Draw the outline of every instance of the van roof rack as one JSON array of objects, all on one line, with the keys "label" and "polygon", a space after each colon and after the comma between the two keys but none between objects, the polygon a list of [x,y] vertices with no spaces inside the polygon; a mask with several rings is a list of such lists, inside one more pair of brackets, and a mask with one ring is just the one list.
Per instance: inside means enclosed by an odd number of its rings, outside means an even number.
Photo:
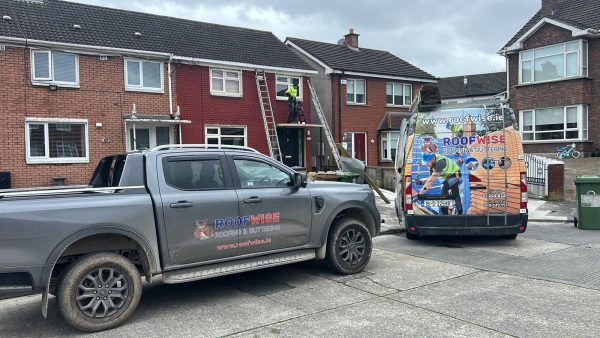
[{"label": "van roof rack", "polygon": [[163,145],[155,147],[148,151],[152,152],[165,150],[180,149],[205,149],[226,150],[231,150],[246,151],[250,152],[259,153],[256,149],[248,147],[243,146],[229,145],[207,144],[170,144],[166,145]]}]

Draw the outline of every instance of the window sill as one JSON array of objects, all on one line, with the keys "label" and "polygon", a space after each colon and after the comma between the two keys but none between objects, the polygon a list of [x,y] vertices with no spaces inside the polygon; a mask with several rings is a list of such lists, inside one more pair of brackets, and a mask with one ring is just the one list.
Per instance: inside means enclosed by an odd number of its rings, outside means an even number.
[{"label": "window sill", "polygon": [[33,81],[32,84],[34,86],[41,87],[56,86],[62,88],[68,88],[79,89],[81,84],[77,83],[70,83],[50,82],[52,81],[47,82]]},{"label": "window sill", "polygon": [[536,141],[528,140],[523,140],[522,143],[525,144],[535,144],[554,143],[589,143],[593,141],[585,140],[574,139],[568,140],[561,139],[559,140],[534,140]]},{"label": "window sill", "polygon": [[213,96],[230,97],[234,97],[239,98],[243,97],[243,94],[233,94],[218,92],[212,92],[211,90],[211,95]]},{"label": "window sill", "polygon": [[353,103],[347,102],[346,105],[349,106],[360,106],[369,107],[371,106],[365,103]]},{"label": "window sill", "polygon": [[547,81],[530,83],[520,83],[515,86],[517,87],[525,87],[537,85],[553,83],[569,81],[576,80],[593,80],[593,78],[588,76],[589,77],[573,77],[555,80],[551,80]]},{"label": "window sill", "polygon": [[138,92],[149,93],[160,94],[164,94],[164,89],[159,89],[143,88],[129,87],[125,87],[125,91],[130,92]]},{"label": "window sill", "polygon": [[394,163],[394,160],[388,159],[380,159],[379,162],[384,163]]},{"label": "window sill", "polygon": [[398,105],[386,104],[386,107],[395,108],[410,108],[410,106],[408,105]]},{"label": "window sill", "polygon": [[[276,96],[276,100],[281,101],[288,101],[288,98],[286,97]],[[303,97],[299,96],[298,95],[297,100],[303,101]]]},{"label": "window sill", "polygon": [[30,158],[26,159],[26,164],[33,164],[31,165],[38,164],[85,164],[89,163],[89,159],[88,158],[84,158],[78,159],[79,158],[59,159],[35,159]]}]

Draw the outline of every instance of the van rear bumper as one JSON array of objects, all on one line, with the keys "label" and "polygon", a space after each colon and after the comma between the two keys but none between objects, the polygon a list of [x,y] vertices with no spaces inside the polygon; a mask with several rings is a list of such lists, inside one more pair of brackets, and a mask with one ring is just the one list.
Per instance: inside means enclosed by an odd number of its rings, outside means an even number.
[{"label": "van rear bumper", "polygon": [[445,235],[454,236],[458,235],[479,236],[496,236],[517,234],[525,232],[527,226],[528,214],[518,214],[517,215],[499,216],[463,216],[423,216],[405,215],[406,228],[408,232],[421,236]]}]

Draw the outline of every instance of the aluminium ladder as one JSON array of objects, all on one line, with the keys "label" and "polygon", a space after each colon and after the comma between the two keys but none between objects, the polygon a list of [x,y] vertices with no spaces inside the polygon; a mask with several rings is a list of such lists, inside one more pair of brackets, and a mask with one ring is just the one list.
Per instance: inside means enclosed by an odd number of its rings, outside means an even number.
[{"label": "aluminium ladder", "polygon": [[276,124],[271,101],[265,71],[256,69],[256,76],[255,74],[260,105],[269,149],[270,156],[276,160],[282,162],[282,158],[279,141],[277,133]]},{"label": "aluminium ladder", "polygon": [[336,164],[340,170],[343,170],[341,164],[340,155],[334,141],[333,136],[330,129],[317,96],[316,92],[309,79],[308,84],[310,90],[312,102],[315,107],[324,132],[330,148],[334,157]]}]

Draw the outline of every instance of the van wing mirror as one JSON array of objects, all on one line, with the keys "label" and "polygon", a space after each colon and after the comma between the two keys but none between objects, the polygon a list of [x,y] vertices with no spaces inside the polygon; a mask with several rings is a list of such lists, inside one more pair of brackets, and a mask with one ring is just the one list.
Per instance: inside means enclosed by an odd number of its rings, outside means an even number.
[{"label": "van wing mirror", "polygon": [[293,180],[293,184],[294,188],[306,187],[307,183],[307,179],[306,175],[299,173],[294,173]]}]

